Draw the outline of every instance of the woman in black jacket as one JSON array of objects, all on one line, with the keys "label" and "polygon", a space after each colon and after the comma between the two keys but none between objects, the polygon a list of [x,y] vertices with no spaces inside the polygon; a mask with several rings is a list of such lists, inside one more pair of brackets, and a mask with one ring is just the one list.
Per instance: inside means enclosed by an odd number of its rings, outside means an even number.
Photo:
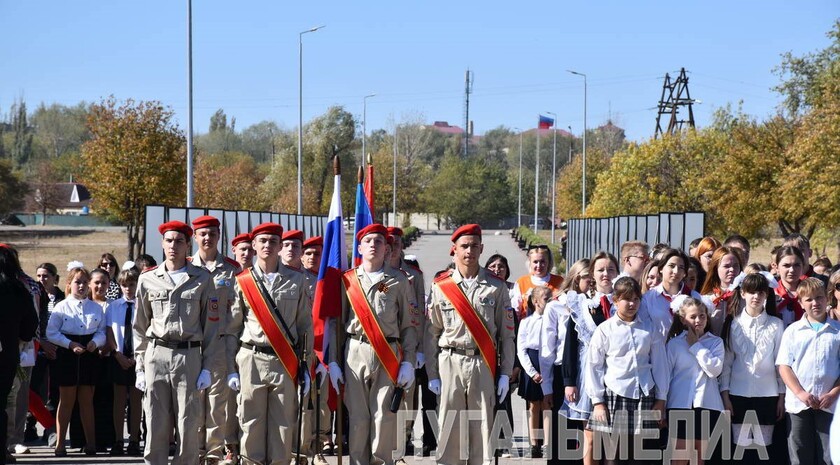
[{"label": "woman in black jacket", "polygon": [[[38,321],[33,298],[29,291],[20,279],[23,273],[20,267],[16,252],[9,246],[5,244],[0,244],[0,310],[0,364],[0,444],[5,445],[7,440],[7,426],[8,418],[6,412],[7,400],[20,363],[19,345],[21,341],[26,342],[31,340],[35,335]],[[6,454],[0,452],[0,464],[6,464]]]}]

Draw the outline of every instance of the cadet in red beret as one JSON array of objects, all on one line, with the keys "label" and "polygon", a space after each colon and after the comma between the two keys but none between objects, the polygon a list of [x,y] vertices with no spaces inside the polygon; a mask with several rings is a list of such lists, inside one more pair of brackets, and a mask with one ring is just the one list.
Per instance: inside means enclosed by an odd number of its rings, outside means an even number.
[{"label": "cadet in red beret", "polygon": [[[166,463],[171,429],[170,416],[174,413],[178,426],[178,448],[173,459],[174,463],[188,462],[198,456],[201,441],[196,432],[204,422],[204,414],[198,393],[211,385],[210,368],[214,359],[224,356],[224,348],[220,345],[202,350],[213,284],[208,271],[187,262],[188,239],[192,234],[191,228],[181,221],[171,221],[158,226],[163,237],[162,244],[165,259],[161,266],[149,270],[140,276],[137,289],[137,308],[133,325],[136,378],[135,387],[142,391],[148,389],[144,401],[148,430],[144,456],[146,463]],[[194,399],[194,401],[175,402],[171,399]]]},{"label": "cadet in red beret", "polygon": [[[242,434],[240,442],[241,454],[258,463],[291,463],[293,451],[291,445],[295,443],[298,381],[295,377],[300,366],[298,351],[312,354],[314,342],[310,299],[306,291],[306,281],[303,274],[283,265],[279,255],[284,229],[277,223],[264,223],[251,230],[257,260],[251,270],[238,274],[236,301],[232,309],[232,323],[228,334],[234,336],[241,344],[229,352],[228,366],[237,367],[240,372],[231,374],[228,385],[233,389],[242,391],[237,397],[238,417]],[[307,396],[310,385],[309,370],[301,369],[302,378],[300,386]]]},{"label": "cadet in red beret", "polygon": [[323,248],[323,238],[320,236],[314,236],[303,242],[303,255],[302,259],[303,267],[316,275],[319,273],[321,259]]},{"label": "cadet in red beret", "polygon": [[[441,463],[463,463],[460,450],[470,450],[468,465],[487,463],[492,457],[490,436],[494,422],[495,395],[501,402],[507,396],[514,359],[514,321],[507,286],[500,280],[480,266],[479,260],[483,247],[480,227],[476,223],[459,227],[452,235],[455,268],[437,275],[430,289],[430,301],[424,349],[430,390],[440,396],[439,426],[453,425],[447,437],[439,438],[437,459]],[[480,428],[462,429],[456,417],[463,411],[481,412]]]},{"label": "cadet in red beret", "polygon": [[[240,265],[235,261],[218,252],[218,244],[220,237],[220,221],[212,216],[204,215],[193,220],[194,238],[198,251],[191,259],[191,263],[208,271],[214,283],[211,294],[204,334],[203,350],[218,354],[224,354],[228,343],[223,335],[231,318],[231,307],[235,301],[234,283],[236,274],[240,271]],[[211,385],[205,392],[206,397],[204,402],[205,450],[210,451],[226,448],[228,455],[232,460],[238,447],[238,422],[235,415],[235,392],[230,389],[227,383],[228,372],[227,357],[214,357],[210,363]]]},{"label": "cadet in red beret", "polygon": [[289,230],[282,234],[280,255],[282,263],[286,266],[298,271],[302,271],[301,261],[303,241],[305,237],[303,231],[297,230]]},{"label": "cadet in red beret", "polygon": [[413,291],[405,273],[386,265],[388,230],[381,224],[371,224],[357,233],[358,251],[362,258],[360,266],[344,273],[342,317],[337,331],[330,332],[351,338],[345,346],[339,341],[334,347],[346,347],[343,355],[330,350],[329,374],[334,388],[340,392],[340,383],[346,383],[338,360],[342,360],[347,371],[345,400],[349,413],[349,451],[351,463],[394,463],[393,451],[398,449],[398,441],[405,440],[397,421],[397,415],[388,408],[396,392],[395,388],[408,389],[413,383],[420,324],[412,306]]},{"label": "cadet in red beret", "polygon": [[254,250],[252,246],[252,238],[251,234],[246,232],[235,236],[231,242],[232,251],[235,260],[243,270],[251,268],[253,265]]}]

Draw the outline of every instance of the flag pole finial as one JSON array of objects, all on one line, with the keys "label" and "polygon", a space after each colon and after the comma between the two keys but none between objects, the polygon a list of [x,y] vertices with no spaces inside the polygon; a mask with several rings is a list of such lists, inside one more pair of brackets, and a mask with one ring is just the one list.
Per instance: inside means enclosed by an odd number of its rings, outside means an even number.
[{"label": "flag pole finial", "polygon": [[337,154],[333,154],[333,165],[334,175],[339,176],[341,173],[340,157]]},{"label": "flag pole finial", "polygon": [[363,167],[360,166],[358,170],[358,183],[363,183],[364,179],[364,172]]},{"label": "flag pole finial", "polygon": [[366,161],[368,165],[372,165],[372,157],[370,153],[368,153],[366,157]]}]

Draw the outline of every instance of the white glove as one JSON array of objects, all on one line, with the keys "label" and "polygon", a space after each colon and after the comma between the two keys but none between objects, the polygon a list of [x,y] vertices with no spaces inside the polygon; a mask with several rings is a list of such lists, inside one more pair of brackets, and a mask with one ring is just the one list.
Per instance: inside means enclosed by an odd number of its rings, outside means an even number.
[{"label": "white glove", "polygon": [[429,381],[428,387],[431,392],[439,396],[441,393],[441,383],[440,379],[434,379]]},{"label": "white glove", "polygon": [[306,397],[308,394],[310,390],[311,386],[311,381],[309,371],[307,370],[304,374],[303,396]]},{"label": "white glove", "polygon": [[240,379],[238,373],[230,373],[227,378],[227,384],[229,388],[237,392],[239,392],[241,388],[241,384]]},{"label": "white glove", "polygon": [[419,352],[417,353],[416,354],[416,361],[415,368],[418,369],[422,369],[425,364],[425,358],[423,353]]},{"label": "white glove", "polygon": [[407,362],[401,362],[398,374],[397,383],[400,386],[407,389],[413,384],[415,379],[415,375],[414,368],[411,363]]},{"label": "white glove", "polygon": [[316,379],[320,376],[320,384],[319,388],[323,386],[327,381],[329,374],[326,366],[321,363],[318,363],[315,369]]},{"label": "white glove", "polygon": [[339,383],[344,384],[344,378],[341,370],[339,366],[334,362],[329,363],[329,374],[332,386],[336,392],[340,392]]},{"label": "white glove", "polygon": [[501,375],[498,382],[497,393],[499,402],[503,402],[506,397],[509,390],[509,376],[505,375]]},{"label": "white glove", "polygon": [[211,375],[209,370],[203,369],[200,373],[196,383],[196,389],[201,391],[209,387],[211,383]]},{"label": "white glove", "polygon": [[146,388],[145,372],[141,371],[137,371],[136,374],[135,388],[141,391],[141,392],[145,392]]}]

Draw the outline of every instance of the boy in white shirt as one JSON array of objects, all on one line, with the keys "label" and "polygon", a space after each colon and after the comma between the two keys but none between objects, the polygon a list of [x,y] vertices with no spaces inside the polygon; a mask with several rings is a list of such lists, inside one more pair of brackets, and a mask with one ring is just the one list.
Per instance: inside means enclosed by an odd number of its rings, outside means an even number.
[{"label": "boy in white shirt", "polygon": [[776,362],[781,376],[787,388],[785,404],[789,420],[789,432],[788,440],[791,465],[830,464],[829,430],[840,389],[840,323],[827,318],[826,306],[827,299],[823,283],[815,278],[807,278],[800,283],[797,289],[798,300],[805,313],[801,319],[792,324],[785,330]]}]

